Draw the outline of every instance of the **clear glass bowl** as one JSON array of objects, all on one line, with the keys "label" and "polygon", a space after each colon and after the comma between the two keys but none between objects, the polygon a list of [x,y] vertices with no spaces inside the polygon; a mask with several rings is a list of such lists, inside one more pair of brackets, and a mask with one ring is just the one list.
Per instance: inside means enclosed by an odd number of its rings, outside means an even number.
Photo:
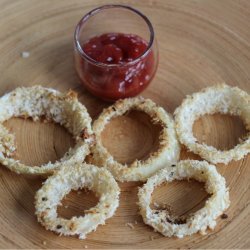
[{"label": "clear glass bowl", "polygon": [[[84,16],[77,25],[74,36],[74,50],[76,70],[83,85],[94,95],[106,101],[114,101],[121,98],[125,98],[135,96],[142,92],[149,84],[153,78],[157,69],[158,63],[158,50],[153,28],[151,23],[147,17],[137,10],[131,7],[122,5],[105,5],[91,11]],[[147,43],[145,51],[138,57],[126,62],[114,64],[103,63],[94,59],[87,55],[83,49],[84,44],[94,37],[109,33],[118,34],[129,34],[139,36]]]}]

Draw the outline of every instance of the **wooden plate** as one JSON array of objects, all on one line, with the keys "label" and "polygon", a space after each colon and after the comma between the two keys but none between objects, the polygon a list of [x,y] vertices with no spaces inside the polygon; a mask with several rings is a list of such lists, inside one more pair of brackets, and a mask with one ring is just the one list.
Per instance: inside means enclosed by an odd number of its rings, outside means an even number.
[{"label": "wooden plate", "polygon": [[[155,27],[160,53],[160,62],[157,74],[152,84],[143,94],[171,112],[180,104],[185,95],[195,92],[206,86],[221,82],[239,86],[250,93],[250,4],[248,0],[243,1],[223,0],[219,1],[207,0],[199,1],[195,0],[183,1],[148,0],[142,1],[125,0],[118,2],[135,6],[149,16]],[[104,248],[250,248],[250,218],[249,197],[250,156],[239,161],[231,163],[227,166],[218,166],[219,172],[223,174],[230,189],[231,203],[227,219],[218,218],[218,224],[215,230],[203,236],[197,234],[183,239],[165,238],[144,224],[137,212],[137,188],[142,183],[129,183],[119,184],[122,190],[120,206],[115,216],[108,221],[106,226],[100,226],[96,232],[89,234],[86,241],[71,237],[59,237],[53,233],[45,230],[36,220],[34,213],[34,194],[42,183],[41,179],[19,176],[1,167],[0,239],[0,247],[7,248]],[[85,91],[79,82],[74,69],[72,51],[72,37],[75,25],[84,13],[92,8],[111,1],[71,0],[46,0],[40,1],[24,0],[20,1],[0,0],[0,95],[19,86],[28,86],[39,84],[65,91],[71,88],[78,92],[82,103],[86,105],[94,120],[107,104],[98,100]],[[38,164],[56,160],[68,149],[72,142],[71,137],[59,126],[52,124],[40,124],[11,118],[6,124],[16,135],[18,149],[16,157],[29,164]],[[135,157],[143,158],[152,150],[157,140],[157,131],[151,126],[146,117],[137,118],[135,114],[112,121],[104,133],[104,141],[115,157],[121,161],[129,161]],[[245,134],[244,127],[239,119],[226,116],[205,116],[195,124],[194,130],[199,140],[223,149],[236,145],[239,137]],[[177,214],[188,213],[202,206],[206,198],[206,194],[199,183],[177,182],[158,188],[154,194],[154,202],[171,205]],[[59,208],[59,213],[66,217],[81,214],[84,209],[93,206],[97,201],[93,194],[72,193],[63,201],[64,207]],[[198,158],[182,150],[182,158]],[[28,51],[30,55],[27,59],[19,56],[22,51]],[[132,223],[133,228],[129,227],[127,223]]]}]

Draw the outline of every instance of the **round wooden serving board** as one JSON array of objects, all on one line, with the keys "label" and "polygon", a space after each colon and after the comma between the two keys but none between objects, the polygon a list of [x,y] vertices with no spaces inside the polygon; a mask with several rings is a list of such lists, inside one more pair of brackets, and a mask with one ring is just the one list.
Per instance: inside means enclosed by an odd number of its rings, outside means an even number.
[{"label": "round wooden serving board", "polygon": [[[186,95],[198,91],[203,87],[223,82],[237,86],[250,93],[250,0],[188,0],[126,0],[113,2],[134,6],[146,14],[151,20],[155,28],[159,47],[160,61],[156,76],[151,85],[143,94],[172,113]],[[43,179],[17,175],[0,166],[0,248],[162,248],[250,248],[250,212],[249,201],[250,155],[239,161],[217,166],[218,171],[225,177],[230,190],[231,206],[226,212],[228,219],[218,218],[216,228],[203,236],[198,234],[181,239],[165,238],[143,223],[137,207],[137,189],[143,183],[120,183],[121,190],[120,205],[114,217],[108,220],[106,226],[99,226],[96,232],[90,233],[85,241],[74,237],[60,237],[52,232],[47,231],[38,223],[34,214],[34,194],[42,185]],[[73,56],[73,32],[78,21],[88,10],[111,1],[91,0],[24,0],[20,1],[0,0],[0,96],[19,86],[41,85],[65,91],[71,88],[78,93],[80,101],[85,104],[94,121],[107,104],[90,95],[81,85],[74,69]],[[12,119],[5,124],[16,136],[17,152],[15,157],[26,163],[33,165],[55,160],[61,157],[73,143],[70,135],[58,125],[45,123],[35,123],[28,120]],[[136,158],[145,158],[157,145],[158,129],[153,127],[145,115],[133,113],[114,120],[109,124],[103,134],[104,143],[115,157],[122,162],[128,162]],[[227,149],[237,144],[239,138],[247,134],[241,121],[236,117],[215,115],[202,117],[194,126],[194,132],[199,140],[222,149]],[[202,184],[193,181],[189,182],[181,181],[158,187],[153,194],[153,200],[161,205],[170,205],[177,214],[187,214],[202,207],[207,197]],[[85,209],[95,205],[98,200],[93,194],[82,192],[71,192],[63,201],[63,206],[58,209],[60,215],[66,218],[83,214]],[[200,158],[183,150],[181,158]],[[27,59],[21,56],[22,51],[28,51],[30,55]]]}]

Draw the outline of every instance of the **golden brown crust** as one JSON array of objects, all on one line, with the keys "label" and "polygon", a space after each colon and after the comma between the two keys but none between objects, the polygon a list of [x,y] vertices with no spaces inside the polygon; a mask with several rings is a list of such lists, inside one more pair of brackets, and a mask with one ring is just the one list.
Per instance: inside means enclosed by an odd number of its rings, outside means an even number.
[{"label": "golden brown crust", "polygon": [[[216,218],[222,214],[224,210],[228,208],[230,204],[229,197],[229,193],[226,187],[225,179],[219,174],[214,165],[209,165],[206,161],[184,160],[186,161],[181,161],[174,167],[168,167],[157,172],[154,176],[150,177],[144,186],[140,188],[138,193],[140,213],[142,216],[145,223],[153,227],[157,231],[168,237],[175,236],[181,238],[187,235],[190,235],[199,232],[204,235],[207,228],[213,229],[216,225]],[[181,217],[179,218],[171,215],[171,213],[167,209],[163,210],[150,209],[151,196],[155,188],[165,182],[171,182],[174,180],[178,180],[189,179],[189,177],[201,182],[205,182],[205,189],[211,196],[206,202],[204,207],[193,214],[185,218]]]},{"label": "golden brown crust", "polygon": [[[61,235],[78,235],[80,239],[84,239],[89,232],[96,230],[97,226],[101,224],[105,224],[105,220],[113,216],[119,204],[119,198],[120,190],[118,185],[111,174],[106,169],[83,163],[76,163],[72,165],[60,168],[60,170],[52,176],[47,179],[41,189],[36,193],[35,200],[36,213],[38,221],[47,229],[55,232]],[[86,215],[77,217],[75,216],[68,220],[63,218],[58,217],[57,208],[64,196],[68,194],[71,190],[75,190],[79,189],[86,188],[94,191],[100,199],[96,206],[86,211],[82,211]]]},{"label": "golden brown crust", "polygon": [[[115,104],[103,110],[102,114],[98,118],[93,124],[93,128],[96,138],[96,143],[93,147],[93,161],[96,165],[106,167],[114,176],[116,180],[122,181],[146,181],[148,177],[155,173],[158,170],[174,163],[178,161],[180,152],[180,147],[177,139],[173,120],[171,117],[163,108],[159,107],[153,102],[151,100],[140,97],[130,98],[117,101]],[[159,149],[155,152],[151,154],[149,158],[143,161],[137,160],[128,165],[117,162],[104,146],[102,145],[101,134],[107,124],[112,118],[123,115],[130,110],[136,110],[144,112],[149,115],[154,123],[161,125],[162,129],[159,139],[160,143]]]},{"label": "golden brown crust", "polygon": [[226,164],[232,160],[238,160],[242,158],[250,152],[250,132],[247,136],[244,141],[243,141],[230,150],[222,151],[207,145],[198,143],[197,139],[193,136],[192,129],[194,121],[203,115],[207,114],[222,113],[222,114],[237,115],[241,117],[246,127],[246,129],[250,131],[250,95],[236,87],[231,87],[225,84],[222,84],[206,88],[199,92],[187,97],[175,111],[175,117],[176,129],[180,142],[186,146],[191,151],[199,155],[204,159],[212,163],[224,163]]},{"label": "golden brown crust", "polygon": [[[89,147],[93,140],[93,135],[91,125],[91,119],[85,107],[78,101],[75,93],[71,91],[69,93],[63,94],[55,90],[41,87],[42,86],[33,86],[35,87],[23,88],[18,88],[0,98],[0,124],[12,117],[30,117],[35,121],[42,119],[44,119],[58,123],[63,126],[72,134],[76,141],[76,145],[65,154],[63,158],[53,164],[50,162],[44,165],[31,167],[21,163],[15,159],[11,158],[11,154],[15,151],[14,141],[14,137],[9,134],[8,130],[1,125],[0,128],[0,135],[2,135],[0,142],[0,163],[1,163],[11,170],[17,173],[37,175],[45,175],[52,174],[57,169],[64,165],[69,165],[75,162],[82,162],[87,154],[89,153]],[[6,145],[9,150],[5,151]],[[82,131],[84,131],[84,138],[82,135]],[[5,140],[10,139],[9,143]]]}]

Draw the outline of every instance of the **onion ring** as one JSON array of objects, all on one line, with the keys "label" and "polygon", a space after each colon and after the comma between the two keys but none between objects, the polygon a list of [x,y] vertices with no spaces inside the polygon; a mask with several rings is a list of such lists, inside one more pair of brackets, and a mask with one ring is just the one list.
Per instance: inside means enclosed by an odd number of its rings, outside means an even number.
[{"label": "onion ring", "polygon": [[0,124],[12,117],[22,117],[26,118],[31,117],[35,122],[44,116],[46,120],[51,120],[65,127],[73,136],[76,141],[75,147],[71,149],[58,161],[53,164],[50,162],[41,166],[42,167],[36,166],[32,167],[21,163],[17,160],[11,158],[11,156],[15,150],[14,137],[9,134],[7,129],[0,125],[0,133],[1,137],[0,144],[0,163],[16,173],[39,175],[46,175],[51,174],[62,165],[70,165],[76,162],[82,162],[87,154],[89,153],[89,147],[93,141],[93,134],[91,126],[91,119],[86,109],[77,99],[76,93],[70,90],[67,94],[63,94],[55,90],[41,87],[42,86],[33,86],[35,87],[18,88],[11,92],[6,94],[0,98]]},{"label": "onion ring", "polygon": [[[104,110],[99,117],[93,124],[93,128],[96,138],[96,142],[93,148],[93,161],[95,165],[106,167],[112,173],[116,180],[123,182],[124,181],[146,181],[148,177],[155,173],[157,170],[177,162],[179,158],[180,150],[179,142],[178,142],[174,126],[174,121],[170,116],[163,108],[159,107],[153,102],[151,100],[140,97],[129,98],[118,101],[113,105]],[[151,153],[148,159],[144,160],[145,161],[136,160],[132,163],[130,165],[118,163],[103,145],[101,139],[101,134],[107,124],[112,118],[123,115],[131,109],[145,112],[147,114],[151,117],[153,123],[159,124],[163,127],[160,136],[160,145],[158,151]]]},{"label": "onion ring", "polygon": [[[147,182],[138,192],[140,212],[145,223],[153,227],[157,231],[168,237],[175,236],[181,238],[184,236],[193,234],[199,232],[204,235],[208,226],[212,230],[216,225],[216,218],[222,214],[224,210],[228,208],[230,204],[229,197],[229,193],[226,187],[225,180],[217,171],[214,165],[210,165],[205,161],[185,160],[180,162],[174,167],[169,167],[161,170],[155,175],[149,178]],[[170,215],[169,211],[165,210],[155,210],[150,208],[151,196],[154,188],[165,182],[171,182],[175,180],[191,179],[189,178],[193,178],[201,182],[205,182],[206,191],[212,196],[206,201],[205,206],[180,222],[176,217]]]},{"label": "onion ring", "polygon": [[193,135],[192,129],[194,121],[202,115],[218,113],[224,114],[237,115],[241,117],[245,125],[247,130],[250,130],[250,95],[236,87],[231,87],[225,84],[215,86],[206,88],[202,91],[189,96],[182,102],[181,106],[177,108],[174,114],[175,115],[176,129],[180,142],[186,146],[191,151],[199,155],[204,159],[214,164],[218,163],[222,163],[226,164],[232,160],[239,160],[250,152],[250,133],[248,133],[247,138],[232,149],[223,151],[217,149],[212,146],[209,146],[203,143],[202,144],[198,143],[196,138]]},{"label": "onion ring", "polygon": [[[119,187],[112,175],[104,168],[99,168],[93,165],[75,163],[73,166],[61,168],[59,171],[47,179],[41,189],[36,193],[35,200],[36,214],[39,222],[47,229],[55,232],[61,235],[79,235],[79,239],[84,239],[88,233],[96,229],[98,225],[105,224],[105,220],[113,216],[119,204],[119,196],[120,192]],[[75,216],[68,220],[57,216],[57,205],[59,205],[61,200],[72,190],[76,190],[80,188],[87,188],[94,191],[99,197],[99,203],[94,207],[85,212],[84,216],[77,217]]]}]

